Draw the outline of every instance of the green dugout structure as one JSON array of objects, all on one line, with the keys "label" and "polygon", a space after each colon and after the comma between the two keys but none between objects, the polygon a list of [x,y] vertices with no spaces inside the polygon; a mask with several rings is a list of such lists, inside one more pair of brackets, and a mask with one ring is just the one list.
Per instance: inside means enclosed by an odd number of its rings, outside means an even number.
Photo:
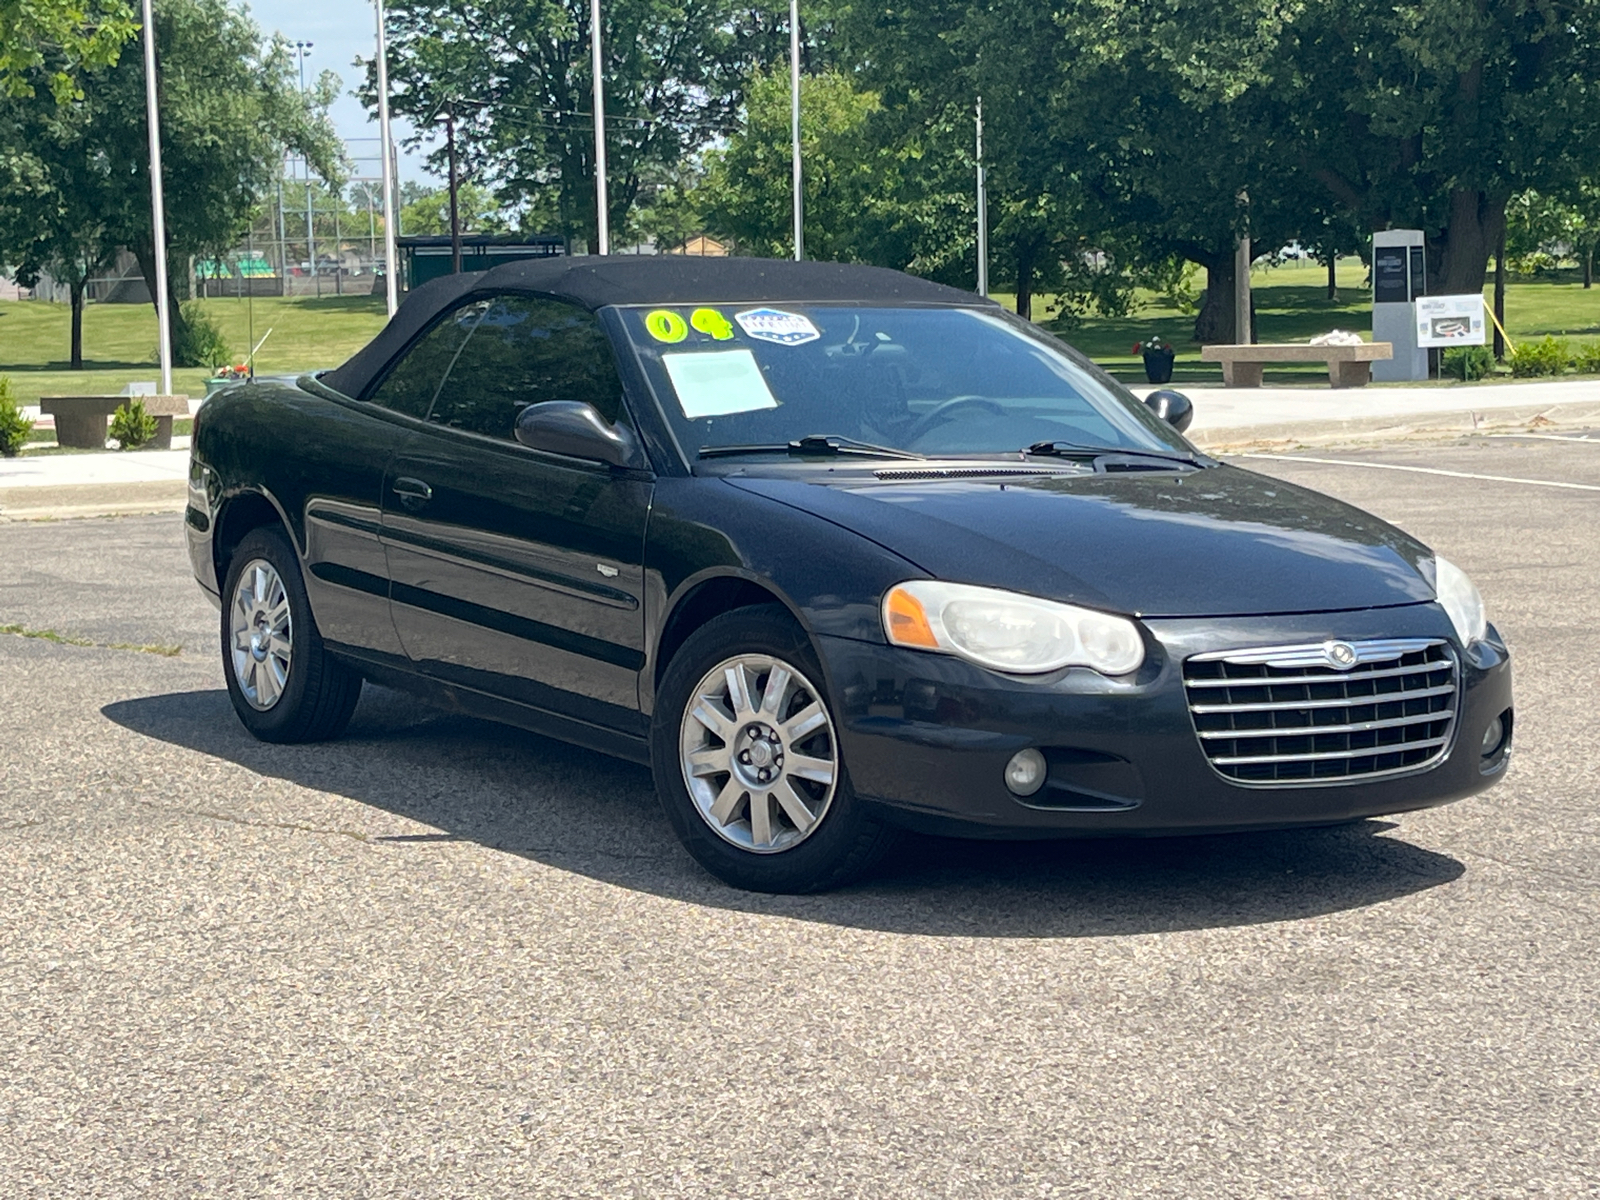
[{"label": "green dugout structure", "polygon": [[[461,239],[463,272],[486,271],[509,261],[559,256],[565,253],[563,238],[555,235],[516,235],[462,234]],[[447,235],[415,235],[398,237],[397,242],[406,287],[410,289],[451,272],[451,238]]]}]

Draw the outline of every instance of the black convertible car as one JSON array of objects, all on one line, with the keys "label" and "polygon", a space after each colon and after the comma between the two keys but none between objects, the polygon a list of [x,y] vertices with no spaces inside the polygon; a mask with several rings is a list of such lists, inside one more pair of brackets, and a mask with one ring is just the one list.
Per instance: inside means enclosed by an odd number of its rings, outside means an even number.
[{"label": "black convertible car", "polygon": [[335,737],[349,719],[363,679],[652,766],[666,816],[695,858],[732,885],[775,892],[830,887],[866,869],[896,827],[995,837],[1207,832],[1333,823],[1445,803],[1487,787],[1505,770],[1512,744],[1509,654],[1464,573],[1398,529],[1333,499],[1206,458],[1181,436],[1190,405],[1173,392],[1141,402],[1072,349],[979,297],[893,272],[856,266],[728,259],[574,258],[512,264],[419,287],[375,341],[337,370],[223,391],[197,417],[186,520],[194,573],[221,611],[221,642],[232,703],[255,736],[280,743]]}]

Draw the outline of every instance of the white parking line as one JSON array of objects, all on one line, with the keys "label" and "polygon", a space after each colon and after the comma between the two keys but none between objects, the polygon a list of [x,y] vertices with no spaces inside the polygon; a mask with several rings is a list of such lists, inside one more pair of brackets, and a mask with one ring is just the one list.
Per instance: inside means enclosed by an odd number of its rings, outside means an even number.
[{"label": "white parking line", "polygon": [[1600,485],[1540,480],[1391,464],[1297,456],[1254,453],[1246,453],[1233,457],[1304,463],[1312,463],[1418,473],[1456,478],[1500,482],[1562,489],[1600,492]]},{"label": "white parking line", "polygon": [[1487,436],[1493,439],[1531,439],[1581,443],[1600,446],[1600,438],[1592,437],[1585,435],[1544,435],[1528,433],[1518,434],[1492,434]]}]

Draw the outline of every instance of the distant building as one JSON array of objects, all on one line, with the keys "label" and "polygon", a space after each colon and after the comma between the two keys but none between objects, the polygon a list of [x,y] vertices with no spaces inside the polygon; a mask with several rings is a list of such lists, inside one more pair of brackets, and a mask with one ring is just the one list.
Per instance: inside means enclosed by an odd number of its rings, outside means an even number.
[{"label": "distant building", "polygon": [[[463,272],[483,271],[510,261],[557,256],[565,253],[563,238],[555,235],[525,235],[466,233],[461,235]],[[414,235],[397,237],[396,242],[401,259],[402,279],[407,288],[413,288],[432,279],[451,273],[452,251],[450,235]]]},{"label": "distant building", "polygon": [[661,252],[666,253],[690,256],[721,257],[729,255],[730,251],[728,245],[701,233],[691,238],[679,248]]}]

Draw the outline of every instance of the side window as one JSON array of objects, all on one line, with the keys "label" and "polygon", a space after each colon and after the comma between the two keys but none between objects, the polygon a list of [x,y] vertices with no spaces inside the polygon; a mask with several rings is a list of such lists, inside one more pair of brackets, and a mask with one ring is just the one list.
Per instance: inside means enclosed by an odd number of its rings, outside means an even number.
[{"label": "side window", "polygon": [[412,345],[366,399],[370,402],[419,419],[426,417],[439,387],[455,358],[488,306],[487,302],[479,301],[454,310]]},{"label": "side window", "polygon": [[527,405],[552,400],[571,400],[591,403],[608,422],[615,422],[621,410],[622,385],[616,370],[608,337],[594,314],[566,303],[509,294],[492,300],[457,357],[434,403],[428,419],[441,425],[495,437],[512,439],[516,417]]}]

